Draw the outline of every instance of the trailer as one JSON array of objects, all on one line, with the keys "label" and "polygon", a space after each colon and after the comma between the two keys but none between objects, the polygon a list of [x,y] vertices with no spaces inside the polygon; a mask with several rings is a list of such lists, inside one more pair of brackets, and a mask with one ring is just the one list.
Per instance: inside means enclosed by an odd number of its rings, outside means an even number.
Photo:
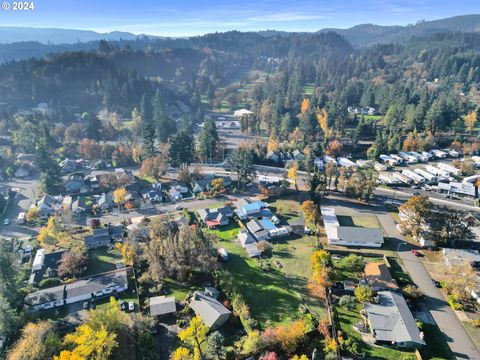
[{"label": "trailer", "polygon": [[457,151],[453,149],[446,149],[445,151],[447,152],[449,156],[456,158],[458,158],[460,156],[460,152]]},{"label": "trailer", "polygon": [[333,158],[327,155],[326,154],[323,158],[324,163],[327,164],[331,163],[336,166],[337,166],[337,161]]},{"label": "trailer", "polygon": [[418,168],[417,168],[413,170],[413,171],[423,177],[429,181],[433,181],[436,180],[436,176],[435,175],[428,172],[422,169]]},{"label": "trailer", "polygon": [[459,175],[461,174],[461,170],[451,165],[443,163],[438,163],[437,166],[442,170],[443,170],[449,174]]},{"label": "trailer", "polygon": [[432,165],[426,165],[425,168],[426,171],[434,175],[444,177],[450,175],[444,171],[444,170]]},{"label": "trailer", "polygon": [[423,151],[420,153],[428,159],[429,162],[433,157],[433,156],[430,152],[424,151]]},{"label": "trailer", "polygon": [[474,184],[476,183],[479,178],[480,180],[480,174],[476,174],[476,175],[469,176],[464,178],[462,182],[465,183],[469,183]]},{"label": "trailer", "polygon": [[388,166],[379,162],[375,162],[374,165],[374,169],[377,171],[386,171],[388,170]]},{"label": "trailer", "polygon": [[424,162],[424,163],[429,161],[429,158],[424,155],[423,155],[420,153],[412,151],[411,151],[407,153],[417,158],[419,162]]},{"label": "trailer", "polygon": [[402,164],[403,163],[403,159],[399,156],[395,154],[390,154],[389,156],[393,159],[397,161],[398,164]]},{"label": "trailer", "polygon": [[443,159],[447,157],[447,153],[441,150],[435,149],[434,149],[429,152],[434,156],[434,157],[439,159]]},{"label": "trailer", "polygon": [[402,183],[406,184],[407,185],[411,185],[413,182],[413,180],[405,175],[401,173],[397,172],[393,172],[392,175],[393,177]]},{"label": "trailer", "polygon": [[380,173],[378,179],[379,182],[385,185],[397,185],[401,183],[391,175],[393,174],[385,173]]},{"label": "trailer", "polygon": [[372,165],[372,160],[364,160],[360,159],[356,161],[357,166],[360,168],[364,168],[368,167]]},{"label": "trailer", "polygon": [[443,192],[471,196],[471,197],[475,197],[475,187],[474,185],[470,183],[456,182],[452,182],[448,183],[439,183],[438,185],[438,189]]},{"label": "trailer", "polygon": [[422,176],[410,170],[406,169],[407,170],[402,170],[402,174],[403,174],[411,179],[412,179],[415,184],[420,184],[425,182],[425,178]]},{"label": "trailer", "polygon": [[357,168],[357,164],[347,158],[343,157],[338,157],[337,159],[337,163],[341,166],[348,168]]},{"label": "trailer", "polygon": [[381,154],[379,157],[379,158],[382,162],[383,163],[387,165],[397,165],[398,162],[393,159],[389,156],[384,154]]},{"label": "trailer", "polygon": [[405,152],[399,152],[398,155],[399,156],[406,162],[410,164],[417,163],[419,162],[418,158]]}]

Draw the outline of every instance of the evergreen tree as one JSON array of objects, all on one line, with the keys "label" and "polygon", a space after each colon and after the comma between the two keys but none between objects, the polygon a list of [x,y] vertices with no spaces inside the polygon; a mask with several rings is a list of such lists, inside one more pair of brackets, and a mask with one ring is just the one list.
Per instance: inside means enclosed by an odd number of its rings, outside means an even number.
[{"label": "evergreen tree", "polygon": [[173,137],[170,146],[169,155],[170,159],[170,163],[174,166],[179,166],[183,168],[184,166],[188,167],[191,162],[193,162],[195,153],[194,144],[194,139],[192,134],[190,130],[183,128]]},{"label": "evergreen tree", "polygon": [[156,139],[155,130],[151,123],[147,122],[144,123],[143,132],[143,138],[142,153],[144,158],[148,158],[156,155],[155,140]]},{"label": "evergreen tree", "polygon": [[204,124],[198,137],[198,152],[199,158],[203,161],[212,162],[217,156],[220,148],[219,143],[219,137],[216,128],[215,123],[211,120],[207,120]]}]

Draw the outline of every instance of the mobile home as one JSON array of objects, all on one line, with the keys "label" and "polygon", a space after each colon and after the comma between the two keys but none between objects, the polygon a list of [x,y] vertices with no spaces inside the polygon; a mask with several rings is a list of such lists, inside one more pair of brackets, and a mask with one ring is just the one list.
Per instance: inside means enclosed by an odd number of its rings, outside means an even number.
[{"label": "mobile home", "polygon": [[449,174],[459,175],[461,174],[461,170],[451,165],[442,163],[437,164],[437,165],[439,169],[443,170]]},{"label": "mobile home", "polygon": [[331,163],[336,166],[337,166],[337,161],[333,158],[327,155],[326,154],[323,158],[325,164]]},{"label": "mobile home", "polygon": [[447,157],[447,153],[443,151],[436,149],[434,149],[430,151],[432,155],[436,158],[442,159]]},{"label": "mobile home", "polygon": [[416,163],[419,161],[418,158],[405,152],[399,152],[398,155],[406,162],[410,164]]},{"label": "mobile home", "polygon": [[435,175],[428,172],[422,169],[418,168],[417,168],[413,170],[413,171],[423,177],[429,181],[433,181],[437,178],[436,177]]},{"label": "mobile home", "polygon": [[402,183],[409,185],[413,183],[413,180],[405,175],[401,173],[397,172],[392,173],[392,175],[395,179],[396,179]]},{"label": "mobile home", "polygon": [[403,174],[411,179],[412,179],[415,184],[420,184],[424,182],[425,182],[425,178],[418,174],[412,171],[407,169],[408,170],[402,170],[402,174]]},{"label": "mobile home", "polygon": [[357,168],[357,164],[347,158],[343,157],[339,157],[338,156],[337,161],[339,165],[347,168]]}]

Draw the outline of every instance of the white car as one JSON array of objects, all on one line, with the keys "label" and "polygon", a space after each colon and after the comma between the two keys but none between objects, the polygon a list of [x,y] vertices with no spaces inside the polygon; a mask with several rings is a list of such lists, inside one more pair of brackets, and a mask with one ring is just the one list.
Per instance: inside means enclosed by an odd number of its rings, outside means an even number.
[{"label": "white car", "polygon": [[9,219],[5,219],[3,223],[4,223],[5,226],[10,224],[10,220]]},{"label": "white car", "polygon": [[183,206],[179,205],[178,204],[175,208],[175,210],[183,210]]},{"label": "white car", "polygon": [[130,311],[134,311],[135,309],[135,303],[132,301],[131,300],[128,304],[128,310]]}]

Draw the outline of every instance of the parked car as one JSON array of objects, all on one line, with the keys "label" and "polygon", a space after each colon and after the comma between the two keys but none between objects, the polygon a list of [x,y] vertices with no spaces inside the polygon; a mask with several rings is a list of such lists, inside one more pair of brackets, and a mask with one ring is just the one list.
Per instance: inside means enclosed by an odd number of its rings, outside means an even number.
[{"label": "parked car", "polygon": [[441,283],[439,281],[432,279],[431,280],[433,285],[437,288],[441,288]]},{"label": "parked car", "polygon": [[119,301],[120,309],[123,311],[125,311],[127,307],[126,303],[123,299]]},{"label": "parked car", "polygon": [[417,257],[422,257],[423,255],[422,253],[416,250],[411,250],[412,254]]},{"label": "parked car", "polygon": [[183,210],[183,206],[179,205],[178,204],[175,208],[175,210]]},{"label": "parked car", "polygon": [[335,255],[332,255],[332,259],[337,260],[341,260],[342,258],[342,256],[337,254],[333,254]]},{"label": "parked car", "polygon": [[10,224],[10,220],[9,219],[5,219],[3,223],[4,223],[5,226]]},{"label": "parked car", "polygon": [[90,302],[86,301],[84,303],[83,301],[83,306],[82,306],[84,310],[90,309],[89,308],[89,303]]},{"label": "parked car", "polygon": [[133,312],[135,309],[135,303],[132,301],[131,300],[128,304],[128,310]]}]

